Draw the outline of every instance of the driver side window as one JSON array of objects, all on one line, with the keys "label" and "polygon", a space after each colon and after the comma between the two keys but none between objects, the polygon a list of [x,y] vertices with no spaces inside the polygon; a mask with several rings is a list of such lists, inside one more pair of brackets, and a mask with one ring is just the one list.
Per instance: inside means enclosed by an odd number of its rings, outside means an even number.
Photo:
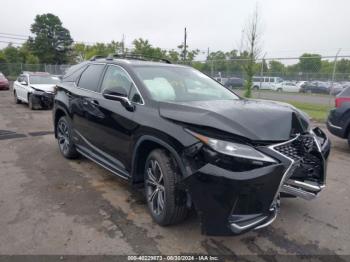
[{"label": "driver side window", "polygon": [[104,78],[101,87],[101,92],[102,92],[106,89],[110,89],[112,90],[117,87],[119,88],[123,88],[124,89],[126,94],[129,94],[131,88],[133,84],[129,76],[120,68],[116,66],[108,66],[107,70],[106,70]]}]

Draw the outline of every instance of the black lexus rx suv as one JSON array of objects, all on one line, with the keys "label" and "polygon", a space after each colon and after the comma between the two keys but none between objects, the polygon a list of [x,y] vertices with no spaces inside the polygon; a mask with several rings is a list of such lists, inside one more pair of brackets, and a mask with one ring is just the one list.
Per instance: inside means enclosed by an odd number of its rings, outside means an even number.
[{"label": "black lexus rx suv", "polygon": [[191,67],[172,64],[168,61],[147,60],[139,56],[111,55],[105,58],[95,58],[71,67],[56,88],[54,101],[53,118],[55,133],[61,153],[67,158],[75,158],[82,155],[102,166],[114,174],[127,180],[133,185],[143,186],[150,214],[157,223],[164,226],[180,222],[187,217],[189,209],[195,208],[200,219],[202,234],[217,235],[239,234],[249,230],[265,227],[273,222],[277,215],[281,196],[313,199],[325,186],[326,162],[330,148],[330,141],[319,128],[311,129],[307,115],[288,104],[258,100],[248,100],[240,97],[214,80]]}]

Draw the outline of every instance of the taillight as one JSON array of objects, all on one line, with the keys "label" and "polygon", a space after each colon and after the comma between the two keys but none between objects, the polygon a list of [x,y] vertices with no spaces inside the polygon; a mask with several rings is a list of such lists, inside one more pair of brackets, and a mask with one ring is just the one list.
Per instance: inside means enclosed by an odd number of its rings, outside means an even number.
[{"label": "taillight", "polygon": [[346,102],[350,102],[350,97],[337,97],[335,100],[335,107],[337,108],[341,107],[342,103]]}]

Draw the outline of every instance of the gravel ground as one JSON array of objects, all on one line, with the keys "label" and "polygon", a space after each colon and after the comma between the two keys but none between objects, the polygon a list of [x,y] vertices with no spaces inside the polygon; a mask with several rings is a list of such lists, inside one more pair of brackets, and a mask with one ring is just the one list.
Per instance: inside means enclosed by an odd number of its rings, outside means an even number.
[{"label": "gravel ground", "polygon": [[313,254],[333,255],[334,260],[341,261],[345,258],[339,255],[350,254],[350,226],[349,222],[350,178],[350,151],[345,141],[331,136],[333,147],[328,167],[327,187],[317,199],[310,201],[299,199],[283,199],[280,214],[272,225],[264,229],[233,237],[208,237],[200,234],[198,219],[194,213],[182,224],[164,228],[157,225],[150,218],[142,193],[85,158],[72,161],[66,160],[61,156],[52,132],[52,119],[50,110],[30,111],[26,105],[15,105],[10,91],[2,91],[0,95],[0,130],[12,131],[22,135],[0,140],[0,254],[85,254],[182,254],[189,253],[225,255],[254,254],[265,260],[264,254],[297,254],[302,255]]}]

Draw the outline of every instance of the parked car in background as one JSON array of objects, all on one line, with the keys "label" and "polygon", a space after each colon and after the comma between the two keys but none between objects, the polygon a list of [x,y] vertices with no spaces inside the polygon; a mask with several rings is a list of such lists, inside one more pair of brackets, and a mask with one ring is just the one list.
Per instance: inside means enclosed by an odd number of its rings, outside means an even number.
[{"label": "parked car in background", "polygon": [[222,77],[220,76],[216,76],[218,77],[214,77],[212,78],[223,85],[225,84],[228,79],[229,78]]},{"label": "parked car in background", "polygon": [[13,88],[14,99],[16,104],[23,102],[28,104],[29,108],[33,110],[41,108],[51,108],[53,103],[54,89],[56,85],[60,80],[58,77],[52,76],[48,73],[44,72],[23,72],[17,79],[14,83]]},{"label": "parked car in background", "polygon": [[296,84],[299,88],[300,89],[302,85],[303,85],[309,81],[297,81]]},{"label": "parked car in background", "polygon": [[286,81],[279,83],[273,86],[275,87],[273,87],[275,91],[282,92],[299,92],[300,88],[296,83],[289,81]]},{"label": "parked car in background", "polygon": [[330,90],[330,94],[335,96],[342,92],[345,86],[340,83],[334,83],[332,84],[331,82],[330,87],[331,85]]},{"label": "parked car in background", "polygon": [[230,88],[234,89],[235,88],[243,88],[244,84],[244,83],[243,79],[236,77],[231,77],[229,78],[225,81],[224,86]]},{"label": "parked car in background", "polygon": [[1,73],[3,72],[0,72],[0,90],[9,90],[9,82],[7,78]]},{"label": "parked car in background", "polygon": [[283,79],[279,77],[273,77],[263,76],[265,77],[254,76],[253,79],[253,89],[256,90],[262,89],[263,90],[275,90],[275,86],[280,83],[283,82]]},{"label": "parked car in background", "polygon": [[328,130],[333,134],[343,139],[347,139],[350,147],[350,87],[346,87],[341,93],[336,96],[335,101],[335,108],[331,110],[328,117],[327,126]]},{"label": "parked car in background", "polygon": [[324,82],[316,81],[312,81],[314,82],[307,82],[301,85],[300,90],[300,92],[305,93],[318,93],[329,94],[330,92],[330,87]]},{"label": "parked car in background", "polygon": [[203,233],[213,235],[224,235],[237,234],[267,226],[274,221],[278,213],[281,194],[312,199],[324,188],[326,163],[331,143],[320,128],[312,129],[306,114],[288,104],[261,100],[248,100],[240,97],[202,73],[188,66],[174,65],[167,61],[162,63],[144,60],[139,57],[123,55],[111,55],[106,58],[95,58],[72,67],[57,86],[54,102],[53,114],[55,135],[62,155],[67,158],[74,158],[81,154],[133,184],[143,185],[150,214],[157,223],[164,226],[181,222],[192,207],[196,207]]}]

